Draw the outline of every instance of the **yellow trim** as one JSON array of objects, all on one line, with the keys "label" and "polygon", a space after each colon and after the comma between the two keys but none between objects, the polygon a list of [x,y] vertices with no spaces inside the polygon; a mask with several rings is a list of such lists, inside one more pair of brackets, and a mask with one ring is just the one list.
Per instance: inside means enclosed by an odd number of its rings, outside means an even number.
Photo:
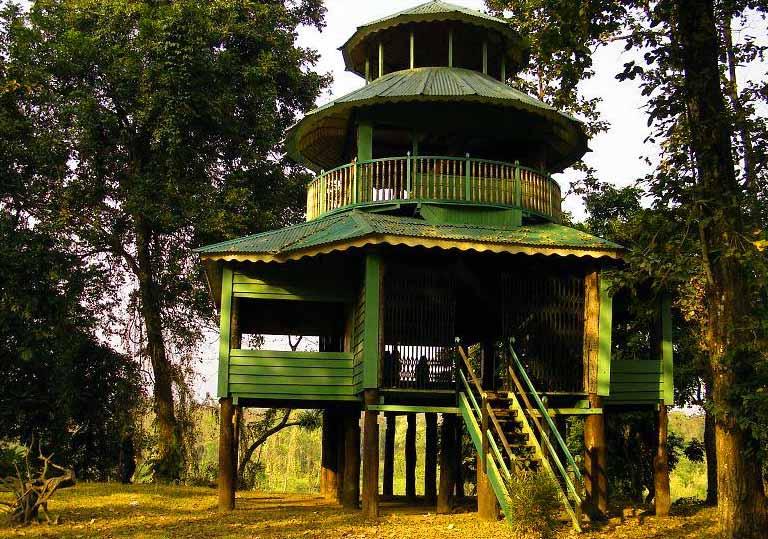
[{"label": "yellow trim", "polygon": [[369,245],[375,245],[386,244],[394,246],[400,245],[408,247],[439,248],[444,250],[455,249],[462,251],[471,251],[531,255],[538,254],[547,255],[584,257],[622,259],[620,250],[600,249],[584,249],[559,246],[548,247],[539,245],[526,245],[457,240],[450,240],[412,237],[392,235],[378,235],[349,242],[330,244],[326,244],[309,249],[277,254],[271,253],[209,253],[200,255],[203,260],[243,261],[256,262],[284,262],[339,251],[345,251],[351,248],[360,248]]}]

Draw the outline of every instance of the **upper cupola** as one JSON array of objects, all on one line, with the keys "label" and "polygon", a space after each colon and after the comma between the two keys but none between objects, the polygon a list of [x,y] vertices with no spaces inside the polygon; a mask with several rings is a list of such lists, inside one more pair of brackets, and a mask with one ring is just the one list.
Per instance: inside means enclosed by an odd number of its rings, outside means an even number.
[{"label": "upper cupola", "polygon": [[344,57],[346,68],[370,81],[392,72],[419,67],[456,67],[481,72],[500,80],[513,76],[527,63],[529,51],[525,40],[503,20],[483,13],[437,0],[434,0],[360,26],[340,49]]}]

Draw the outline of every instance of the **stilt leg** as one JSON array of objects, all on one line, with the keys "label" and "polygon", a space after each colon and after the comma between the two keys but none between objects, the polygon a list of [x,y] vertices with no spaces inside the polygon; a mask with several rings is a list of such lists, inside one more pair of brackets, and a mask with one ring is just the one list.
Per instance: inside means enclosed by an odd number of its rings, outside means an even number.
[{"label": "stilt leg", "polygon": [[385,414],[386,424],[384,450],[383,476],[382,481],[382,494],[385,496],[393,496],[394,460],[394,453],[396,426],[396,415],[390,412]]},{"label": "stilt leg", "polygon": [[452,414],[443,414],[442,417],[439,486],[436,513],[441,514],[450,513],[453,508],[455,485],[455,468],[456,464],[455,447],[455,432],[456,416]]},{"label": "stilt leg", "polygon": [[[604,518],[607,512],[607,486],[606,463],[607,462],[605,436],[605,419],[603,414],[593,414],[586,417],[584,430],[585,452],[585,484],[586,490],[585,509],[592,518]],[[590,394],[589,399],[591,408],[602,408],[602,399],[595,394]]]},{"label": "stilt leg", "polygon": [[431,505],[436,503],[437,497],[437,487],[436,483],[437,477],[438,442],[437,429],[437,413],[425,413],[425,421],[426,425],[425,436],[425,454],[424,461],[425,465],[424,480],[424,490],[426,502]]},{"label": "stilt leg", "polygon": [[234,406],[231,398],[221,398],[220,403],[220,423],[218,477],[218,508],[220,512],[232,511],[235,505],[234,486],[235,482],[234,443]]},{"label": "stilt leg", "polygon": [[345,414],[344,423],[345,437],[345,447],[344,470],[342,504],[345,508],[352,509],[358,509],[359,505],[360,479],[360,431],[359,420],[360,416],[359,411],[355,410]]},{"label": "stilt leg", "polygon": [[[364,415],[363,448],[363,473],[362,506],[363,516],[367,519],[377,519],[379,510],[379,492],[378,488],[379,468],[379,438],[378,411],[365,410]],[[376,404],[378,400],[375,390],[367,390],[365,396],[366,404]]]},{"label": "stilt leg", "polygon": [[655,515],[661,517],[668,516],[671,502],[670,493],[670,484],[667,445],[668,418],[666,404],[662,401],[659,405],[659,409],[657,419],[657,430],[656,449],[653,461],[655,493]]},{"label": "stilt leg", "polygon": [[415,499],[416,495],[416,480],[415,476],[416,464],[416,417],[415,413],[407,413],[407,425],[405,447],[405,481],[406,497],[410,499]]}]

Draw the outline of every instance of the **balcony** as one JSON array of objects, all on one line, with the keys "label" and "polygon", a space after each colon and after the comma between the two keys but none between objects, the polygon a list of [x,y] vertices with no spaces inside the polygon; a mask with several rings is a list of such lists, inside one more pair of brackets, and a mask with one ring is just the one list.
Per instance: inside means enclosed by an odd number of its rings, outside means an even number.
[{"label": "balcony", "polygon": [[309,184],[307,198],[307,221],[312,220],[346,206],[409,201],[432,201],[515,207],[555,222],[561,221],[561,192],[558,183],[546,173],[514,163],[467,158],[424,156],[405,156],[352,162],[323,173]]}]

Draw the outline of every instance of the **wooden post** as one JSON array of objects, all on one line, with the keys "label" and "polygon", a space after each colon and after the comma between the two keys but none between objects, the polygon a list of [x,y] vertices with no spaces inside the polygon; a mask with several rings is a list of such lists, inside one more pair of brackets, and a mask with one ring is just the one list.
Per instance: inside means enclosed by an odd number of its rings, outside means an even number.
[{"label": "wooden post", "polygon": [[407,413],[407,425],[405,445],[405,483],[406,497],[412,500],[416,498],[416,479],[415,475],[417,454],[416,456],[416,413]]},{"label": "wooden post", "polygon": [[463,454],[463,438],[464,432],[463,423],[461,420],[457,420],[455,427],[456,436],[455,440],[456,456],[456,474],[455,472],[456,482],[455,495],[457,499],[465,498],[464,485]]},{"label": "wooden post", "polygon": [[436,504],[437,498],[437,470],[438,448],[437,421],[437,413],[425,413],[425,421],[426,425],[425,434],[425,456],[424,461],[425,465],[424,480],[424,485],[425,501],[429,504]]},{"label": "wooden post", "polygon": [[456,416],[452,414],[442,414],[440,462],[440,473],[438,494],[436,512],[439,514],[445,514],[450,513],[453,508],[455,484],[455,468],[456,464],[455,447],[456,438],[455,433]]},{"label": "wooden post", "polygon": [[590,272],[585,277],[585,297],[583,351],[584,391],[589,394],[598,394],[598,370],[599,348],[599,320],[600,302],[597,272]]},{"label": "wooden post", "polygon": [[336,468],[337,472],[335,500],[341,505],[343,501],[344,481],[345,470],[346,430],[344,424],[345,415],[341,411],[337,411],[335,415],[336,425],[333,434],[336,440],[337,452],[336,450],[337,461]]},{"label": "wooden post", "polygon": [[360,486],[360,427],[359,423],[360,415],[359,410],[345,411],[344,422],[344,472],[343,481],[342,504],[344,508],[351,509],[358,509]]},{"label": "wooden post", "polygon": [[670,493],[670,485],[667,443],[668,421],[667,407],[662,400],[659,404],[659,409],[657,417],[657,431],[655,452],[653,461],[655,496],[655,512],[656,516],[663,517],[668,516],[671,502]]},{"label": "wooden post", "polygon": [[235,506],[235,482],[236,472],[234,460],[234,406],[231,398],[220,398],[220,423],[218,469],[218,508],[220,512],[232,511]]},{"label": "wooden post", "polygon": [[[366,409],[364,413],[363,428],[363,475],[362,498],[362,511],[365,519],[377,519],[379,512],[379,492],[378,488],[379,468],[379,439],[378,412]],[[365,390],[365,405],[377,404],[378,400],[377,390]]]},{"label": "wooden post", "polygon": [[339,459],[339,416],[334,409],[324,409],[323,414],[322,437],[321,472],[321,495],[327,498],[333,499],[337,497],[339,473],[338,465]]},{"label": "wooden post", "polygon": [[499,509],[496,497],[489,480],[487,474],[481,455],[477,454],[477,494],[478,514],[481,519],[489,521],[496,521],[499,517]]},{"label": "wooden post", "polygon": [[396,415],[391,412],[385,413],[386,424],[384,450],[383,475],[382,480],[382,492],[383,496],[393,496],[394,459],[394,454],[396,427]]},{"label": "wooden post", "polygon": [[483,341],[481,347],[481,363],[480,367],[481,375],[481,383],[484,391],[493,391],[495,388],[495,347],[493,342],[489,341]]},{"label": "wooden post", "polygon": [[[607,476],[606,469],[607,461],[605,437],[605,422],[603,414],[591,414],[586,416],[584,428],[585,456],[585,509],[592,518],[600,519],[605,517],[607,510]],[[589,394],[590,408],[602,408],[602,400],[597,394]]]}]

